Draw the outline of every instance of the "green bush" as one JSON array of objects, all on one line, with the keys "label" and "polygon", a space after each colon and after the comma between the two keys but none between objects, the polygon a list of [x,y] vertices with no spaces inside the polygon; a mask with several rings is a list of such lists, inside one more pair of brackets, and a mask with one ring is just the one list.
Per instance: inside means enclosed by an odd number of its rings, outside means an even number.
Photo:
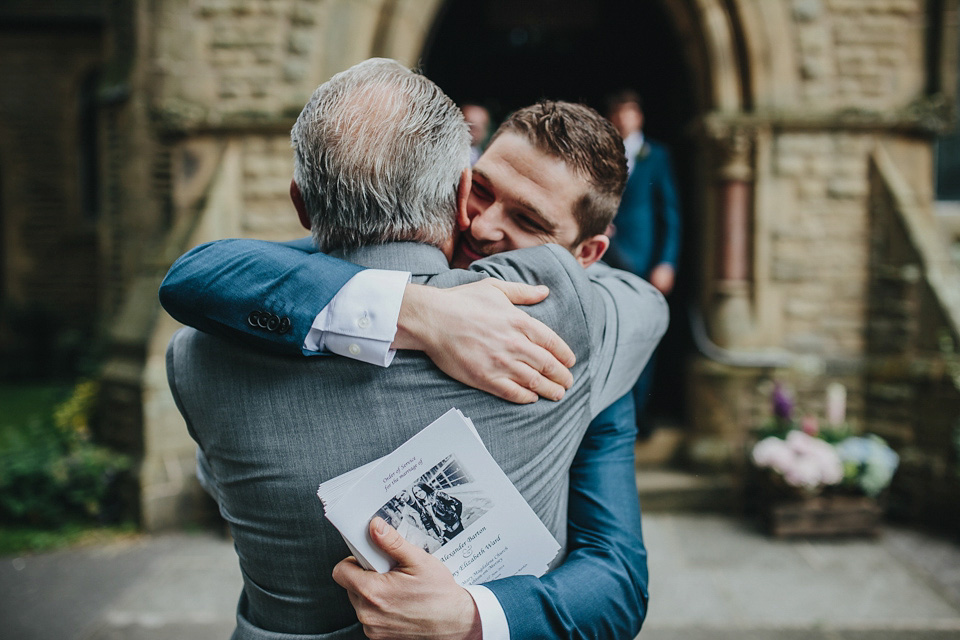
[{"label": "green bush", "polygon": [[130,458],[91,442],[89,423],[97,399],[98,385],[92,381],[85,381],[76,385],[71,396],[49,413],[32,416],[16,429],[6,429],[0,442],[0,522],[37,525],[58,525],[69,521],[98,519],[103,513],[105,502],[117,476],[131,466]]}]

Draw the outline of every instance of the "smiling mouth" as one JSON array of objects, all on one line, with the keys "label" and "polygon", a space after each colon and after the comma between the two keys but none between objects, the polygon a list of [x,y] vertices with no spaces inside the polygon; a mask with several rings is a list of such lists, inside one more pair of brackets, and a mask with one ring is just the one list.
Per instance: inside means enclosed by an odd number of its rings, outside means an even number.
[{"label": "smiling mouth", "polygon": [[485,258],[487,256],[475,250],[468,239],[468,235],[466,233],[461,234],[459,246],[460,253],[471,262]]}]

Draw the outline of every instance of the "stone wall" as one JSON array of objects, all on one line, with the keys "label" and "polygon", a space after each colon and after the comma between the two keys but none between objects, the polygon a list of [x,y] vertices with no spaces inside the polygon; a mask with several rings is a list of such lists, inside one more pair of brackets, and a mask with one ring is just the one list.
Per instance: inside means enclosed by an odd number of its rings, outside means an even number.
[{"label": "stone wall", "polygon": [[[70,33],[44,22],[0,29],[0,76],[5,80],[0,105],[0,257],[0,374],[20,380],[30,376],[68,375],[73,365],[71,353],[82,349],[93,333],[100,294],[97,251],[96,148],[84,131],[95,113],[95,72],[102,57],[100,25],[86,16],[68,15],[60,18],[72,26]],[[15,20],[0,13],[0,20]]]},{"label": "stone wall", "polygon": [[869,297],[870,315],[867,339],[871,365],[866,373],[867,422],[870,430],[887,439],[901,455],[901,465],[890,494],[894,513],[912,520],[923,520],[954,531],[960,523],[960,285],[960,270],[952,260],[929,208],[921,207],[889,156],[881,149],[875,156],[870,169],[871,273]]},{"label": "stone wall", "polygon": [[279,123],[287,129],[317,86],[332,75],[370,56],[392,57],[414,65],[440,0],[169,0],[152,8],[153,34],[156,44],[151,60],[154,79],[154,107],[164,118],[165,126],[181,129],[240,127],[256,128]]},{"label": "stone wall", "polygon": [[[870,246],[870,156],[883,140],[914,193],[925,195],[923,183],[930,180],[929,136],[944,120],[930,103],[925,50],[929,42],[926,1],[918,0],[733,0],[728,2],[663,0],[688,43],[704,122],[715,117],[748,137],[741,179],[749,182],[748,279],[741,288],[749,332],[748,355],[784,354],[775,363],[744,366],[701,359],[690,368],[692,459],[721,465],[740,460],[747,431],[767,416],[769,383],[776,378],[793,384],[806,410],[820,413],[826,384],[838,380],[848,387],[851,418],[862,427],[876,417],[868,412],[865,376],[872,309]],[[411,65],[418,57],[442,0],[168,0],[136,3],[140,38],[134,86],[135,103],[124,115],[140,132],[127,135],[124,149],[135,161],[121,172],[129,192],[158,183],[157,175],[169,177],[168,203],[153,198],[144,210],[161,212],[168,220],[164,249],[139,282],[147,293],[167,262],[196,242],[232,235],[281,239],[302,233],[287,195],[292,166],[288,137],[290,125],[315,87],[334,73],[372,55],[395,57]],[[176,525],[184,505],[194,500],[190,443],[165,389],[161,353],[176,324],[163,317],[140,335],[130,360],[117,360],[117,371],[137,371],[128,381],[140,391],[143,459],[141,494],[148,528]],[[715,258],[724,239],[718,193],[724,174],[717,158],[706,152],[695,160],[704,205],[692,218],[703,225],[703,280],[708,294],[718,276]],[[139,210],[135,194],[124,199],[125,211]],[[707,295],[704,306],[709,319],[715,301]],[[145,153],[133,149],[146,139]]]},{"label": "stone wall", "polygon": [[[876,388],[866,377],[874,364],[868,349],[868,335],[875,310],[870,295],[875,277],[869,242],[872,233],[870,160],[878,145],[884,145],[921,210],[931,208],[931,139],[955,117],[949,107],[955,86],[944,79],[956,70],[956,3],[931,4],[918,0],[793,0],[775,3],[744,0],[737,3],[744,25],[760,27],[746,32],[745,64],[757,75],[746,75],[745,106],[738,114],[718,110],[704,117],[702,144],[707,182],[702,215],[702,303],[707,321],[707,334],[720,345],[704,344],[689,373],[689,459],[696,465],[736,467],[742,463],[749,431],[770,416],[769,389],[774,379],[796,388],[800,407],[821,415],[826,385],[837,380],[847,386],[849,416],[856,427],[870,430],[881,412],[867,412],[875,397],[866,390]],[[730,183],[740,181],[749,185],[749,211],[745,228],[732,227],[722,194]],[[746,235],[750,254],[734,269],[724,262],[724,246]],[[931,317],[927,308],[918,306],[907,314],[918,323]],[[939,65],[948,64],[943,78],[930,75]],[[729,281],[730,273],[747,273],[740,280]],[[931,86],[948,93],[931,95]]]},{"label": "stone wall", "polygon": [[863,352],[864,296],[867,278],[867,220],[865,202],[867,191],[867,157],[873,142],[872,136],[833,132],[791,133],[776,136],[774,143],[772,185],[781,197],[777,210],[769,213],[773,221],[770,226],[771,255],[769,278],[783,300],[781,328],[783,338],[780,346],[799,353],[821,355],[855,355]]},{"label": "stone wall", "polygon": [[790,3],[796,27],[795,46],[798,54],[800,95],[803,107],[820,110],[857,109],[880,111],[906,104],[920,96],[926,84],[923,73],[926,20],[924,0],[794,0]]}]

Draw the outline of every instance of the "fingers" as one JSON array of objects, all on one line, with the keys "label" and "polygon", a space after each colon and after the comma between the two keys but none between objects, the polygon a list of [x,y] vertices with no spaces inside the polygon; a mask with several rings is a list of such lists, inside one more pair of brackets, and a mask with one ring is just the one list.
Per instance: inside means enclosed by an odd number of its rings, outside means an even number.
[{"label": "fingers", "polygon": [[529,358],[533,361],[543,361],[548,359],[553,361],[554,378],[559,379],[565,384],[559,383],[554,379],[547,375],[536,366],[523,361],[518,361],[510,364],[508,375],[517,385],[534,393],[538,396],[549,400],[558,401],[563,398],[568,387],[572,385],[572,376],[567,369],[554,360],[547,352],[540,350],[542,353],[541,357]]},{"label": "fingers", "polygon": [[[541,372],[522,361],[516,360],[500,365],[507,368],[502,374],[494,378],[484,390],[505,400],[518,404],[526,404],[535,402],[541,397],[554,401],[559,401],[565,395],[566,387],[561,385],[546,377]],[[558,368],[569,376],[569,372],[561,365],[557,364]]]},{"label": "fingers", "polygon": [[423,556],[428,556],[425,551],[409,543],[399,534],[395,528],[389,525],[381,517],[374,517],[370,523],[370,534],[373,542],[392,558],[396,561],[399,567],[409,567],[424,561]]},{"label": "fingers", "polygon": [[515,404],[529,404],[537,401],[539,398],[538,394],[522,386],[512,379],[506,378],[497,378],[481,389],[481,390],[496,396],[502,399]]},{"label": "fingers", "polygon": [[[526,354],[521,358],[537,375],[532,375],[525,386],[535,391],[544,398],[561,399],[563,390],[569,389],[573,383],[573,376],[565,363],[558,359],[555,353],[535,343],[523,345]],[[575,361],[575,356],[570,352],[570,359]],[[559,396],[555,397],[558,392],[561,392]],[[522,380],[517,381],[523,384]]]},{"label": "fingers", "polygon": [[535,286],[522,283],[502,281],[495,278],[487,278],[481,282],[490,284],[504,293],[509,301],[515,305],[529,305],[538,303],[545,299],[549,294],[549,290],[546,286],[540,285]]},{"label": "fingers", "polygon": [[[541,362],[537,368],[544,372],[547,377],[562,385],[562,380],[558,378],[560,372],[553,373],[555,367],[549,366],[554,361],[562,368],[572,367],[576,362],[576,357],[571,348],[549,327],[539,320],[528,316],[528,321],[523,323],[521,329],[532,342],[542,348],[553,357],[552,361]],[[572,383],[572,375],[568,384],[564,385],[567,389]],[[568,377],[570,372],[565,370]]]},{"label": "fingers", "polygon": [[[559,363],[567,367],[572,367],[576,361],[575,355],[568,345],[551,329],[541,322],[524,314],[528,320],[521,328],[532,342],[550,352]],[[540,285],[534,286],[521,283],[501,281],[494,278],[490,278],[481,282],[488,283],[503,292],[511,303],[515,305],[535,304],[546,298],[550,290],[546,286]],[[546,372],[547,377],[562,385],[563,381]],[[564,386],[569,389],[569,383]]]},{"label": "fingers", "polygon": [[356,590],[357,583],[367,572],[359,564],[355,557],[349,556],[335,565],[332,574],[334,581],[343,588],[351,592]]}]

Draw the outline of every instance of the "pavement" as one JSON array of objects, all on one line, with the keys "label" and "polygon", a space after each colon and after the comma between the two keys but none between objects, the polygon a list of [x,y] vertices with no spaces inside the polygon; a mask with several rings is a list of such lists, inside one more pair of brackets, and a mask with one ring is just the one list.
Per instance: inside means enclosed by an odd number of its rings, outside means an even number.
[{"label": "pavement", "polygon": [[[887,526],[876,539],[818,541],[770,539],[751,522],[738,517],[680,513],[652,513],[644,516],[644,532],[650,556],[651,600],[649,616],[639,637],[643,640],[867,640],[960,640],[960,542],[912,530]],[[241,579],[231,541],[212,533],[180,533],[133,538],[45,554],[0,558],[0,638],[23,640],[180,640],[229,638]]]}]

